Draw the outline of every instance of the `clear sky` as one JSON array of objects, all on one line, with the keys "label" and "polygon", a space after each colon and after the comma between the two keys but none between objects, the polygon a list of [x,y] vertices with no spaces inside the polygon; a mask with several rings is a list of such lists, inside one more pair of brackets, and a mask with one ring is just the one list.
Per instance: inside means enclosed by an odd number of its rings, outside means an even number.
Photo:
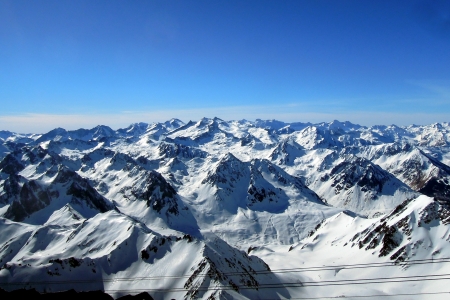
[{"label": "clear sky", "polygon": [[239,119],[276,119],[284,121],[316,122],[338,120],[349,121],[363,125],[386,124],[425,124],[450,121],[450,1],[388,1],[378,0],[238,1],[226,0],[90,1],[44,1],[0,0],[0,129],[24,132],[44,132],[56,127],[72,128],[90,128],[101,123],[115,129],[136,122],[163,121],[175,117],[185,121],[217,116],[226,120]]}]

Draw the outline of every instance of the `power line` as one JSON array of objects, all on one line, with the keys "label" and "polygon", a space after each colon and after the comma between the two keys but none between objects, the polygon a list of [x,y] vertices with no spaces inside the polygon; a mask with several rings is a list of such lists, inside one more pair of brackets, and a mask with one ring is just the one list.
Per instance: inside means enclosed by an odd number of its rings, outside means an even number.
[{"label": "power line", "polygon": [[[251,289],[255,290],[264,289],[296,288],[317,287],[336,286],[353,285],[372,284],[395,283],[413,282],[422,281],[450,280],[450,277],[446,277],[444,278],[420,278],[397,280],[389,280],[389,278],[384,278],[386,279],[376,281],[360,282],[345,282],[345,283],[337,281],[324,284],[319,284],[321,283],[307,285],[302,283],[290,283],[270,284],[255,286],[240,286],[232,287],[234,286],[214,287],[201,287],[194,289],[197,291],[209,291],[232,290],[247,290]],[[165,293],[170,292],[185,292],[190,290],[184,288],[180,288],[158,289],[147,288],[143,289],[108,289],[104,292],[137,292],[142,291],[161,292]]]},{"label": "power line", "polygon": [[[450,280],[450,274],[430,274],[428,275],[408,276],[388,277],[372,278],[354,279],[332,280],[316,282],[317,281],[301,282],[295,282],[271,284],[261,284],[257,286],[237,286],[209,287],[200,287],[194,288],[194,291],[199,292],[213,291],[230,290],[247,290],[251,289],[255,290],[264,289],[276,289],[295,288],[320,287],[354,285],[373,284],[399,283],[423,281],[427,281]],[[431,295],[446,294],[450,292],[430,292],[426,293],[422,292],[423,293],[406,294],[408,293],[396,294],[357,295],[329,297],[309,297],[289,298],[292,299],[320,299],[351,298],[363,298],[408,296],[425,295]],[[182,287],[178,288],[172,288],[160,289],[154,288],[136,289],[106,289],[104,293],[134,293],[143,291],[156,293],[181,292],[188,292],[189,289]],[[84,283],[80,281],[68,281],[58,282],[56,283]],[[91,283],[93,281],[85,281]],[[27,284],[33,284],[31,282]]]},{"label": "power line", "polygon": [[[311,300],[328,299],[332,299],[355,298],[372,298],[377,297],[375,298],[388,297],[403,297],[408,296],[410,297],[426,295],[435,295],[450,294],[450,291],[445,291],[441,292],[425,292],[409,293],[387,294],[360,295],[341,295],[337,296],[319,297],[289,297],[289,299],[300,300]],[[275,299],[268,298],[264,298],[260,300],[278,300],[282,298],[273,298]],[[132,290],[118,290],[116,291],[123,292],[135,292]]]},{"label": "power line", "polygon": [[[393,297],[418,296],[427,295],[433,295],[450,294],[450,291],[446,291],[442,292],[425,292],[409,293],[387,294],[362,295],[342,295],[338,296],[318,297],[289,297],[289,299],[300,300],[310,300],[329,299],[333,299],[356,298],[370,298]],[[282,298],[270,299],[272,298],[270,298],[264,298],[260,300],[278,300]],[[122,292],[135,292],[132,290],[119,290]]]},{"label": "power line", "polygon": [[[368,279],[343,280],[319,282],[297,282],[273,284],[261,284],[257,286],[236,286],[237,290],[260,289],[269,289],[292,288],[319,287],[331,286],[356,285],[370,284],[393,283],[415,282],[420,281],[450,280],[450,274],[443,274],[441,275],[435,275],[417,276],[413,278],[407,277],[380,278]],[[112,292],[127,291],[147,291],[166,292],[187,291],[187,289],[183,288],[155,289],[148,288],[144,289],[120,290],[110,289],[106,290]],[[233,290],[236,288],[232,286],[226,286],[222,287],[200,287],[194,290],[200,291],[217,290]],[[449,276],[442,278],[425,278],[428,276],[432,277],[441,276]]]},{"label": "power line", "polygon": [[437,263],[441,263],[450,262],[450,258],[444,258],[440,259],[432,259],[416,260],[397,263],[393,262],[376,263],[360,264],[340,265],[336,265],[317,267],[297,268],[283,269],[277,269],[270,271],[265,271],[268,273],[275,273],[273,274],[296,272],[294,273],[303,272],[323,271],[330,270],[341,269],[345,269],[349,270],[349,269],[372,268],[382,267],[397,266],[405,266],[423,264]]},{"label": "power line", "polygon": [[[260,284],[255,286],[237,285],[233,286],[215,287],[200,287],[196,289],[197,291],[218,290],[231,290],[236,288],[241,290],[252,289],[275,289],[292,287],[293,288],[316,287],[350,285],[374,284],[385,283],[399,283],[406,282],[427,281],[450,280],[450,274],[431,274],[429,275],[408,276],[390,277],[369,278],[357,279],[349,279],[337,280],[321,281],[297,282]],[[116,290],[112,289],[107,291],[111,292],[128,291],[145,291],[166,292],[187,291],[188,289],[181,287],[179,288],[158,289],[152,288],[125,290]],[[58,284],[69,283],[91,283],[94,281],[63,281],[53,282]],[[1,285],[9,286],[13,285],[24,285],[18,283],[2,283]],[[33,285],[37,283],[29,282],[24,284],[26,285]],[[48,284],[51,282],[41,282],[40,283]]]},{"label": "power line", "polygon": [[[414,281],[424,281],[445,280],[450,279],[450,277],[443,277],[444,276],[450,276],[450,274],[435,274],[431,275],[412,276],[390,277],[373,278],[355,279],[350,279],[330,281],[316,281],[293,283],[283,283],[282,285],[285,287],[297,287],[324,286],[342,285],[353,284],[362,284],[385,283],[391,283]],[[437,278],[442,276],[443,278]],[[427,278],[432,277],[434,278]]]},{"label": "power line", "polygon": [[[369,298],[378,297],[376,298],[383,297],[390,297],[411,296],[429,295],[450,294],[450,290],[445,292],[426,292],[410,293],[388,294],[363,295],[343,295],[339,296],[321,297],[291,297],[288,299],[296,299],[294,300],[301,299],[307,300],[324,299],[335,299],[340,298],[338,299],[347,298]],[[266,300],[276,300],[274,299],[263,299]]]},{"label": "power line", "polygon": [[[244,275],[280,274],[285,273],[292,273],[311,272],[332,270],[339,269],[352,270],[350,269],[371,268],[388,267],[399,266],[405,266],[426,264],[445,263],[450,262],[450,258],[440,258],[438,259],[427,259],[406,261],[400,263],[390,262],[374,263],[358,264],[336,265],[320,266],[300,268],[291,268],[268,270],[240,272],[232,272],[220,273],[225,276]],[[129,281],[144,280],[174,279],[190,278],[193,275],[180,275],[176,276],[164,275],[162,276],[151,276],[133,277],[123,278],[83,280],[62,281],[41,281],[31,282],[29,281],[17,282],[17,284],[56,284],[68,282],[75,283],[89,283],[98,281],[103,282]],[[208,276],[207,274],[197,274],[203,277]]]}]

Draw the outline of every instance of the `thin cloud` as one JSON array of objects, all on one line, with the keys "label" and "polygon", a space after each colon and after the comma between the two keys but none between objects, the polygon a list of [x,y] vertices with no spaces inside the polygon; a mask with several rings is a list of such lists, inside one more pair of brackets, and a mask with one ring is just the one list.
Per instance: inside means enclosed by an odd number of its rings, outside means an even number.
[{"label": "thin cloud", "polygon": [[450,100],[450,80],[408,80],[407,83],[420,87],[427,90],[432,93],[439,97],[443,98],[447,100]]}]

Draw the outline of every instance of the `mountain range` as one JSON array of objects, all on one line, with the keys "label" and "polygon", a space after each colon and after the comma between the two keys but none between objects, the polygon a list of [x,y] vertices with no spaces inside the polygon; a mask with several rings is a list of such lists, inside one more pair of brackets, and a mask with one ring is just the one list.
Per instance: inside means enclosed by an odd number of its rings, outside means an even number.
[{"label": "mountain range", "polygon": [[425,125],[365,127],[348,122],[288,123],[274,120],[226,121],[216,118],[204,118],[196,122],[174,119],[161,123],[138,123],[116,130],[101,125],[90,129],[66,130],[60,127],[43,134],[21,134],[0,130],[0,288],[5,290],[30,289],[47,293],[73,290],[80,292],[101,290],[115,298],[147,292],[154,299],[316,299],[323,297],[399,297],[415,299],[443,298],[449,293],[444,284],[450,277],[450,194],[450,122]]}]

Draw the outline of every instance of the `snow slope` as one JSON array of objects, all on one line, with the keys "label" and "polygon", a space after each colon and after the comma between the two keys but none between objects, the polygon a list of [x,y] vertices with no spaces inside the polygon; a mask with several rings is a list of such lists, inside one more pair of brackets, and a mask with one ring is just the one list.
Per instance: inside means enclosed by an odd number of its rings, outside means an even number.
[{"label": "snow slope", "polygon": [[450,261],[449,235],[450,205],[425,196],[421,196],[416,199],[406,201],[395,208],[390,214],[374,219],[366,219],[345,213],[341,213],[323,221],[310,236],[290,248],[273,246],[256,248],[252,253],[262,258],[270,265],[276,265],[281,269],[287,269],[291,272],[274,272],[284,282],[298,283],[288,288],[291,296],[300,298],[315,297],[335,297],[356,298],[365,297],[395,299],[448,299],[448,290],[445,285]]}]

